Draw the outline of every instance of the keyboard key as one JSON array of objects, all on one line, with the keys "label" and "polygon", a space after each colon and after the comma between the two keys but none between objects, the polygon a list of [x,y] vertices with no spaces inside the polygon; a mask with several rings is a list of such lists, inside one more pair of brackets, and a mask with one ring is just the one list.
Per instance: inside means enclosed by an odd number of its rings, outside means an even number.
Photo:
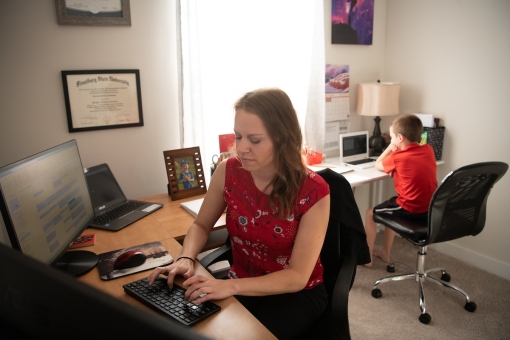
[{"label": "keyboard key", "polygon": [[196,305],[184,300],[184,295],[185,289],[174,284],[173,288],[169,289],[165,278],[159,277],[152,286],[148,286],[147,277],[124,285],[124,291],[129,295],[133,297],[142,303],[155,310],[163,313],[185,325],[192,325],[220,310],[219,306],[210,301],[206,301],[205,303]]},{"label": "keyboard key", "polygon": [[93,224],[103,225],[130,212],[135,210],[146,203],[142,202],[136,201],[128,201],[119,205],[121,206],[114,207],[98,216],[95,217],[92,223]]}]

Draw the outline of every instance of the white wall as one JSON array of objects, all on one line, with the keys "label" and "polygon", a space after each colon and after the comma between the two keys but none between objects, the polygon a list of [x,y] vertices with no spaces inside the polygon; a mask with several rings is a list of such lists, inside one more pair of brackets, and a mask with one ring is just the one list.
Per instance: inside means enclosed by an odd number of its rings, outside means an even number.
[{"label": "white wall", "polygon": [[[368,130],[371,134],[375,125],[373,118],[360,116],[356,114],[357,95],[357,84],[365,82],[374,82],[378,80],[387,81],[384,77],[383,71],[384,67],[384,57],[386,46],[386,0],[375,0],[374,19],[373,45],[357,45],[331,44],[331,20],[332,0],[324,0],[325,45],[326,64],[338,64],[349,65],[350,103],[350,131],[357,131]],[[366,212],[370,205],[369,202],[373,193],[369,186],[360,186],[355,189],[355,195],[363,220]],[[383,132],[387,132],[392,117],[382,117],[381,128]],[[385,186],[391,190],[392,184],[392,180],[384,180]],[[328,151],[328,156],[339,156],[339,150],[334,154]]]},{"label": "white wall", "polygon": [[[103,163],[109,164],[128,197],[134,198],[165,192],[167,182],[162,151],[180,148],[178,108],[175,1],[157,0],[130,0],[132,26],[103,27],[95,26],[58,26],[54,0],[27,0],[7,1],[1,0],[0,7],[0,166],[8,164],[71,139],[77,140],[83,164],[87,167]],[[140,69],[140,75],[144,122],[146,126],[98,131],[69,133],[68,129],[61,76],[61,70],[95,70],[100,69]]]},{"label": "white wall", "polygon": [[[401,99],[401,112],[409,113],[418,112],[429,113],[444,119],[446,133],[443,157],[446,163],[438,167],[438,177],[442,179],[448,172],[464,165],[485,161],[502,161],[510,164],[510,144],[506,139],[510,122],[510,63],[510,1],[504,0],[422,1],[388,0],[387,6],[386,44],[384,74],[388,77],[402,82]],[[510,184],[510,174],[507,174],[493,189],[488,201],[487,222],[484,231],[475,237],[468,237],[438,245],[437,249],[510,279],[510,229],[508,225],[510,218],[509,200]]]}]

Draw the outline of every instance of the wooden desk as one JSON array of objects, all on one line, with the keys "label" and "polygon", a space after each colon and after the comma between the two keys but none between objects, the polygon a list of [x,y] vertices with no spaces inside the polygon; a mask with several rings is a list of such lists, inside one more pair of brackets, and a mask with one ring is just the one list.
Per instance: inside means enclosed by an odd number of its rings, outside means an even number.
[{"label": "wooden desk", "polygon": [[[206,336],[218,339],[276,339],[273,335],[235,299],[231,297],[226,299],[214,302],[221,306],[221,311],[195,325],[192,329]],[[96,244],[86,249],[97,254],[155,241],[160,241],[174,258],[177,258],[181,250],[181,245],[175,240],[170,232],[171,226],[163,227],[152,214],[117,232],[112,232],[96,229],[88,229],[83,233],[96,233]],[[153,311],[125,293],[122,287],[125,284],[148,276],[151,271],[146,271],[108,281],[101,281],[97,267],[80,277],[79,280],[126,302],[151,312]],[[193,218],[184,214],[188,214],[184,211],[181,219],[172,219],[173,223],[189,225]],[[212,276],[197,262],[195,269],[197,274]],[[182,278],[178,278],[175,282],[182,284]]]},{"label": "wooden desk", "polygon": [[163,204],[163,207],[149,215],[151,217],[164,229],[177,240],[182,240],[185,236],[194,219],[187,211],[180,207],[180,203],[200,198],[204,198],[205,194],[195,196],[174,201],[172,201],[171,196],[167,193],[152,196],[140,198],[140,200]]}]

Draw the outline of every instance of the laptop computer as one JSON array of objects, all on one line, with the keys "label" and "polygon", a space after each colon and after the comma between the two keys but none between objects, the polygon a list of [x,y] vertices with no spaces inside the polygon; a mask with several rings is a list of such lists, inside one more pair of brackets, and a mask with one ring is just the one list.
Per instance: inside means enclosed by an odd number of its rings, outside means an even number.
[{"label": "laptop computer", "polygon": [[117,231],[125,227],[159,209],[164,205],[161,204],[127,199],[109,167],[106,163],[102,164],[85,169],[85,174],[92,203],[94,210],[95,217],[89,226],[95,228],[113,231]]},{"label": "laptop computer", "polygon": [[342,164],[360,169],[363,169],[375,166],[375,159],[369,157],[369,150],[368,143],[369,139],[368,135],[368,131],[364,131],[358,132],[339,134],[340,158]]}]

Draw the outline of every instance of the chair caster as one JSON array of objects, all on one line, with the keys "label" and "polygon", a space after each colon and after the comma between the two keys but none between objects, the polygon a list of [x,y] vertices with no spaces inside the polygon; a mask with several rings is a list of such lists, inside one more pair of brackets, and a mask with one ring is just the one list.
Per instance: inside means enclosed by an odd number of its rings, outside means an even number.
[{"label": "chair caster", "polygon": [[471,301],[472,302],[467,302],[464,307],[465,311],[466,309],[467,311],[472,313],[473,312],[477,309],[477,307],[476,303],[475,303]]},{"label": "chair caster", "polygon": [[440,279],[443,281],[448,282],[452,281],[451,280],[451,276],[445,272],[441,275]]},{"label": "chair caster", "polygon": [[372,295],[374,298],[378,298],[382,297],[382,293],[380,289],[377,288],[372,290]]},{"label": "chair caster", "polygon": [[393,273],[395,272],[395,268],[393,263],[389,263],[391,264],[387,265],[387,272]]},{"label": "chair caster", "polygon": [[419,321],[424,324],[429,324],[431,320],[431,316],[427,313],[423,313],[425,314],[421,314],[419,318]]}]

